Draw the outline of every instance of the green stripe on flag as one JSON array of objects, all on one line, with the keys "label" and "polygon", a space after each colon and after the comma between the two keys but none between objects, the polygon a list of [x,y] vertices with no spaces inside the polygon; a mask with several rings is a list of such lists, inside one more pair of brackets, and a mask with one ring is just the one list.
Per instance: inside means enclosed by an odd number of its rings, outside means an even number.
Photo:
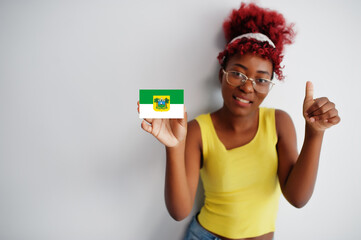
[{"label": "green stripe on flag", "polygon": [[182,89],[173,89],[169,90],[165,89],[140,89],[139,92],[139,103],[142,104],[153,104],[153,97],[154,95],[158,95],[162,96],[162,95],[166,96],[170,96],[170,104],[184,104],[184,90]]}]

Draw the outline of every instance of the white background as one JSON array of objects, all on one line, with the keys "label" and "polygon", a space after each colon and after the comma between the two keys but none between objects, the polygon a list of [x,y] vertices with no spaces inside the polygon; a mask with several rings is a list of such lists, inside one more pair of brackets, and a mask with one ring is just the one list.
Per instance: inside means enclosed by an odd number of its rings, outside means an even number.
[{"label": "white background", "polygon": [[[222,105],[217,75],[218,71],[217,55],[224,47],[222,24],[232,8],[239,8],[240,1],[203,0],[105,1],[23,1],[1,0],[0,5],[0,239],[12,240],[139,239],[180,239],[190,218],[176,223],[166,212],[163,196],[165,161],[164,147],[151,136],[141,130],[136,107],[139,88],[180,88],[185,90],[185,101],[190,119],[202,113],[215,110]],[[361,239],[361,179],[360,75],[361,2],[357,0],[310,1],[265,0],[257,2],[262,6],[276,9],[284,14],[289,21],[295,22],[298,33],[295,44],[287,48],[284,60],[286,79],[283,84],[275,87],[264,102],[264,106],[279,108],[288,112],[293,118],[298,135],[298,147],[303,146],[304,122],[301,111],[306,80],[314,81],[316,97],[326,96],[336,103],[342,122],[325,133],[317,183],[312,199],[303,209],[295,209],[282,198],[277,223],[276,240],[327,239]],[[194,212],[201,203],[200,191]]]}]

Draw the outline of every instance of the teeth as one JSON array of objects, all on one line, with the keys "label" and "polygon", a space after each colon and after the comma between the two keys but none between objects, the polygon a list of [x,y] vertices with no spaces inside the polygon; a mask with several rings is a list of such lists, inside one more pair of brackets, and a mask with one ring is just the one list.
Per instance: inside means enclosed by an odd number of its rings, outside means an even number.
[{"label": "teeth", "polygon": [[244,103],[250,103],[250,101],[247,101],[247,100],[236,97],[237,100]]}]

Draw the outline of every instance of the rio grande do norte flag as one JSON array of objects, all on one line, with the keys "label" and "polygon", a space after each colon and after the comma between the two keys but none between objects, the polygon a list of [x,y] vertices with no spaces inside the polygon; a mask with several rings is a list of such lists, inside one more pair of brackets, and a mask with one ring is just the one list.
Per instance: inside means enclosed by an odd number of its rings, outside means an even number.
[{"label": "rio grande do norte flag", "polygon": [[162,89],[139,89],[139,117],[142,118],[184,118],[184,89],[168,89],[170,90]]}]

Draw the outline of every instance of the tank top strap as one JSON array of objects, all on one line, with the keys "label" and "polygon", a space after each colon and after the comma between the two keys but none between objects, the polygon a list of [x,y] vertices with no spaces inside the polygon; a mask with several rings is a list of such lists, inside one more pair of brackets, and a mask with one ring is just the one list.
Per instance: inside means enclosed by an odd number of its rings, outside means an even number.
[{"label": "tank top strap", "polygon": [[261,109],[260,107],[260,116],[259,127],[260,135],[262,135],[261,139],[266,136],[267,136],[272,143],[277,143],[277,134],[275,116],[275,109],[273,108],[266,108],[262,107]]}]

